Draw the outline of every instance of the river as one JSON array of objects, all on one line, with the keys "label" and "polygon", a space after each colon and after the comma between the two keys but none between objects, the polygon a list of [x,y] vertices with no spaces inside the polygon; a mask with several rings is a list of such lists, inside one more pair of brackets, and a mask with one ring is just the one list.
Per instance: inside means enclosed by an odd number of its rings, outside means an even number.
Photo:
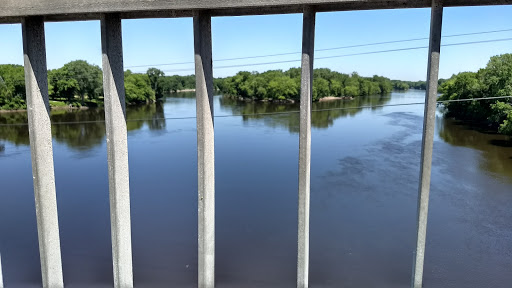
[{"label": "river", "polygon": [[[424,101],[424,91],[410,91],[381,97],[369,97],[348,101],[314,103],[312,118],[312,137],[310,287],[410,287],[415,238],[417,198],[423,110],[423,105],[378,107]],[[298,111],[298,104],[285,105],[239,102],[216,96],[214,102],[215,118],[216,196],[216,287],[295,287],[296,266],[299,114],[295,113],[270,115],[266,113]],[[506,137],[478,132],[444,117],[440,111],[436,117],[436,126],[424,279],[425,287],[510,287],[512,277],[512,148]],[[197,282],[197,177],[196,130],[194,93],[167,96],[164,103],[127,108],[131,198],[134,280],[137,287],[195,287]],[[106,144],[103,110],[52,111],[55,170],[64,278],[67,287],[113,287],[112,272]],[[0,126],[0,249],[6,287],[40,287],[41,281],[28,129],[25,125]],[[17,124],[27,122],[26,113],[2,113],[0,124]]]}]

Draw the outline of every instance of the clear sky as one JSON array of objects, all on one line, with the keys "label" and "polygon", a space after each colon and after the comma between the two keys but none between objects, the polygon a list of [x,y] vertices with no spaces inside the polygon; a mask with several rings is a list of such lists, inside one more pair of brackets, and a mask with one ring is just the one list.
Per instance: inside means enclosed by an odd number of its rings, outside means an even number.
[{"label": "clear sky", "polygon": [[[404,9],[322,13],[317,13],[315,48],[320,49],[344,46],[416,38],[429,37],[430,9]],[[301,52],[302,14],[231,17],[216,17],[212,19],[213,59],[220,59],[292,52]],[[191,18],[166,19],[123,20],[124,66],[135,72],[143,72],[148,68],[132,66],[193,61],[193,34]],[[422,80],[426,79],[427,49],[414,50],[315,60],[315,68],[326,67],[344,73],[358,72],[362,76],[382,75],[393,79]],[[47,62],[50,69],[57,68],[70,61],[80,59],[101,66],[100,21],[46,23]],[[506,29],[512,29],[512,6],[489,6],[483,7],[444,8],[443,35],[448,35]],[[445,78],[462,71],[475,71],[484,66],[492,55],[512,53],[512,41],[444,47],[441,52],[440,78]],[[230,76],[239,71],[263,71],[271,69],[286,69],[300,66],[300,61],[295,62],[231,68],[215,68],[221,66],[292,60],[300,60],[300,53],[284,56],[228,61],[214,61],[214,71],[216,77]],[[0,25],[0,63],[23,64],[22,50],[21,25]],[[316,52],[315,57],[319,57],[414,47],[428,46],[428,39],[418,41]],[[444,38],[441,44],[512,38],[512,31],[498,33]],[[193,63],[180,65],[155,66],[170,75],[176,74],[185,75],[193,73]]]}]

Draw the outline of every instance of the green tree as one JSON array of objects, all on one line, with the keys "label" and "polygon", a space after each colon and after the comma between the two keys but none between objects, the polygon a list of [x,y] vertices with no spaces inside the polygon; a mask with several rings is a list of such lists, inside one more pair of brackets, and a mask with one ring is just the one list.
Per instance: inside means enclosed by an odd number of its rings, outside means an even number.
[{"label": "green tree", "polygon": [[510,135],[512,136],[512,105],[499,101],[495,102],[497,103],[491,105],[492,114],[488,119],[493,123],[498,123],[499,125],[498,131],[503,134]]},{"label": "green tree", "polygon": [[[482,88],[480,80],[477,73],[469,72],[463,72],[453,77],[444,83],[442,87],[443,94],[439,100],[454,100],[478,98],[482,96]],[[489,104],[478,101],[468,101],[464,102],[455,102],[445,103],[445,108],[447,109],[449,116],[453,116],[459,118],[468,120],[473,119],[479,121],[485,120],[488,116],[487,109]]]},{"label": "green tree", "polygon": [[98,97],[102,94],[102,70],[98,66],[89,64],[89,63],[83,60],[78,60],[67,63],[61,68],[64,69],[67,77],[75,79],[78,83],[78,87],[76,91],[81,98],[82,105],[83,104],[87,95],[90,99],[94,99]]},{"label": "green tree", "polygon": [[501,123],[498,131],[503,134],[507,135],[512,136],[512,112],[509,111],[505,120]]},{"label": "green tree", "polygon": [[[439,100],[452,100],[465,99],[484,98],[500,96],[508,96],[512,95],[512,54],[505,54],[492,57],[485,68],[481,69],[476,73],[470,72],[464,72],[453,76],[444,82],[440,88],[440,92],[443,93]],[[510,100],[498,101],[494,99],[485,100],[456,102],[445,102],[444,105],[448,115],[460,119],[485,124],[488,126],[495,127],[498,132],[505,134],[512,135],[512,115],[512,108]]]},{"label": "green tree", "polygon": [[22,109],[26,108],[25,100],[26,98],[25,82],[24,77],[24,70],[23,66],[19,65],[5,64],[7,65],[0,65],[0,109],[13,110],[18,109]]},{"label": "green tree", "polygon": [[125,86],[126,104],[148,103],[155,100],[155,93],[151,87],[149,78],[147,74],[140,74],[132,73],[129,69],[125,73]]},{"label": "green tree", "polygon": [[508,96],[512,95],[512,54],[502,54],[504,55],[495,56],[491,57],[485,69],[483,69],[480,71],[482,83],[484,86],[486,97],[499,96]]},{"label": "green tree", "polygon": [[331,91],[333,96],[340,97],[344,96],[344,89],[343,82],[337,79],[331,79],[330,82],[330,91]]},{"label": "green tree", "polygon": [[[263,100],[268,99],[282,100],[286,99],[299,100],[301,77],[301,68],[292,68],[284,72],[281,70],[272,70],[261,73],[242,71],[231,77],[224,78],[219,84],[214,84],[220,91],[229,96]],[[390,79],[376,75],[371,78],[367,77],[362,77],[355,73],[350,76],[326,68],[314,69],[313,98],[315,101],[328,96],[336,96],[340,97],[345,95],[354,97],[359,96],[383,94],[388,93],[392,90],[393,86]]]},{"label": "green tree", "polygon": [[59,69],[50,70],[48,73],[48,83],[49,95],[50,99],[61,100],[66,99],[68,103],[73,101],[75,96],[79,93],[79,84],[76,79],[71,77],[66,67],[63,67]]},{"label": "green tree", "polygon": [[330,96],[330,94],[329,81],[323,78],[313,78],[313,96],[312,94],[313,101],[316,101],[320,99],[325,97]]},{"label": "green tree", "polygon": [[158,85],[161,79],[165,76],[164,72],[156,68],[149,68],[146,73],[149,79],[151,87],[155,93],[156,97],[159,98],[163,97],[163,91]]},{"label": "green tree", "polygon": [[344,93],[345,95],[351,97],[355,97],[361,95],[360,90],[359,81],[358,79],[354,77],[349,77],[351,78],[347,78],[344,84],[345,88]]}]

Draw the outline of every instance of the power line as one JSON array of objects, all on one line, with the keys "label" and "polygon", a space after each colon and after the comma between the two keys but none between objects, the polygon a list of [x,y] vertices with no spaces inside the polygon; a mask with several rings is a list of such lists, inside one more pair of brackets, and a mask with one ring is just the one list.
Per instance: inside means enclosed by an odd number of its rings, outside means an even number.
[{"label": "power line", "polygon": [[456,99],[440,101],[437,101],[437,103],[443,103],[460,102],[477,101],[488,100],[505,99],[512,98],[512,96],[498,96],[494,97],[484,97],[465,99]]},{"label": "power line", "polygon": [[[424,38],[417,38],[401,40],[396,40],[390,41],[380,42],[365,44],[354,45],[350,46],[339,47],[320,49],[314,51],[325,51],[341,49],[362,47],[375,45],[388,44],[405,42],[409,42],[423,40],[428,40],[431,38],[426,37]],[[463,36],[475,35],[486,34],[512,31],[512,29],[503,29],[501,30],[495,30],[491,31],[477,32],[458,34],[442,36],[442,38],[458,37]]]},{"label": "power line", "polygon": [[[315,60],[338,58],[352,56],[365,55],[383,53],[404,51],[411,50],[427,49],[429,46],[419,46],[417,47],[400,48],[394,49],[347,54],[320,57],[316,57]],[[427,40],[430,38],[415,38],[413,39],[397,40],[391,41],[362,44],[347,46],[319,49],[314,51],[322,51],[369,46],[392,43],[407,42],[422,40]],[[236,68],[250,66],[256,66],[276,64],[300,62],[300,58],[295,60],[271,61],[272,62],[255,63],[231,65],[213,67],[217,69]],[[249,59],[296,54],[300,54],[302,52],[290,52],[288,53],[284,53],[254,56],[233,58],[219,59],[213,61],[224,61]],[[505,38],[501,39],[497,39],[467,42],[440,45],[444,47],[464,45],[495,42],[510,41],[512,38]],[[444,37],[454,37],[485,34],[512,31],[512,29],[503,29],[501,30],[495,30],[489,31],[458,34],[443,36]],[[193,64],[196,62],[180,62],[165,64],[142,65],[134,66],[126,66],[125,68],[145,67],[154,66],[164,66],[188,64]],[[193,67],[188,69],[183,69],[165,70],[162,72],[172,73],[177,72],[194,71]],[[71,77],[62,78],[66,80],[75,79]]]},{"label": "power line", "polygon": [[[346,54],[337,55],[321,57],[315,57],[314,61],[315,60],[319,60],[345,57],[354,56],[374,54],[394,52],[403,51],[424,49],[428,49],[428,46],[419,46],[417,47],[399,48],[395,49],[365,52]],[[296,60],[291,60],[277,61],[257,63],[240,64],[234,65],[219,66],[215,66],[212,68],[217,69],[234,68],[255,66],[286,63],[299,62],[302,60],[298,59]],[[477,41],[456,43],[446,44],[441,45],[442,47],[457,46],[474,44],[489,43],[496,42],[511,41],[512,38],[504,38],[502,39],[497,39]],[[164,70],[163,72],[171,73],[178,72],[191,71],[195,69],[176,69],[174,70]]]},{"label": "power line", "polygon": [[[389,44],[397,43],[410,42],[424,40],[429,40],[428,36],[423,38],[415,38],[389,41],[368,43],[345,46],[334,47],[328,48],[319,49],[315,49],[316,52],[323,51],[327,51],[362,47]],[[219,62],[223,61],[227,61],[240,60],[261,58],[301,54],[301,52],[287,52],[283,53],[269,54],[263,55],[251,56],[228,58],[214,59],[213,61]],[[457,34],[442,36],[444,38],[457,37],[474,35],[489,34],[494,33],[507,32],[512,31],[512,29],[502,29],[500,30],[496,30],[476,32]],[[124,68],[132,68],[164,66],[168,66],[190,64],[195,64],[191,61],[189,62],[179,62],[158,64],[146,65],[141,65],[127,66]]]},{"label": "power line", "polygon": [[[367,55],[374,54],[395,52],[412,50],[427,49],[429,46],[420,46],[416,47],[412,47],[386,50],[373,51],[357,53],[336,55],[320,57],[317,57],[313,60],[320,60],[353,56]],[[235,65],[218,66],[213,68],[217,69],[234,68],[266,65],[287,63],[300,62],[300,60],[285,60],[283,61],[277,61],[258,63],[241,64]],[[476,41],[456,43],[446,44],[440,45],[443,47],[457,46],[466,45],[486,43],[499,42],[508,41],[512,41],[512,38],[504,38],[498,39]],[[195,69],[178,69],[174,70],[166,70],[162,72],[172,73],[177,72],[192,71]],[[75,79],[71,77],[71,78],[66,77],[62,78],[66,80]]]},{"label": "power line", "polygon": [[[163,64],[158,64],[142,65],[126,66],[123,68],[131,68],[148,67],[164,66],[177,65],[189,64],[193,64],[196,62],[192,61],[190,62],[178,62]],[[214,61],[216,61],[215,59]]]},{"label": "power line", "polygon": [[[375,51],[366,52],[349,54],[320,57],[314,59],[316,60],[327,59],[344,57],[351,56],[364,55],[382,53],[393,52],[410,50],[423,49],[430,48],[427,46],[420,46],[422,47],[417,47],[403,48],[387,50]],[[512,38],[506,38],[502,39],[499,39],[487,40],[468,42],[456,43],[440,45],[443,47],[454,46],[467,45],[474,44],[487,43],[496,42],[511,41],[512,39]]]},{"label": "power line", "polygon": [[[409,103],[387,104],[378,105],[350,107],[329,108],[323,109],[315,109],[311,112],[322,112],[344,110],[364,109],[371,108],[396,107],[399,106],[425,105],[425,102],[413,102]],[[214,118],[219,118],[257,116],[262,116],[283,115],[300,113],[300,110],[293,110],[295,111],[273,112],[263,113],[241,114],[214,115]],[[508,99],[512,99],[512,96],[498,96],[494,97],[485,97],[465,99],[458,99],[439,101],[435,102],[442,104],[454,102],[461,102],[480,101],[487,100]],[[181,117],[172,117],[150,118],[127,119],[126,122],[155,121],[156,120],[185,120],[196,119],[196,116],[185,116]],[[52,125],[62,125],[81,124],[104,123],[106,120],[94,120],[92,121],[79,121],[57,122],[53,122]],[[0,127],[11,126],[27,126],[29,123],[14,123],[10,124],[0,124]]]}]

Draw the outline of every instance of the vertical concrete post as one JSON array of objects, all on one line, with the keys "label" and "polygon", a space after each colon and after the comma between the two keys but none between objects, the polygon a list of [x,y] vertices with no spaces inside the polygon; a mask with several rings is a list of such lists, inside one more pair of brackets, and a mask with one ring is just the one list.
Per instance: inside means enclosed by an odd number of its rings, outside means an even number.
[{"label": "vertical concrete post", "polygon": [[0,288],[4,288],[3,281],[2,265],[1,258],[1,253],[0,256]]},{"label": "vertical concrete post", "polygon": [[427,80],[427,86],[424,112],[423,135],[422,140],[421,161],[418,200],[417,233],[417,242],[413,270],[413,277],[412,286],[415,288],[421,288],[422,286],[424,264],[428,209],[432,161],[434,134],[436,105],[437,97],[438,80],[441,40],[442,21],[443,11],[442,0],[432,0],[431,23]]},{"label": "vertical concrete post", "polygon": [[52,142],[47,76],[44,23],[43,17],[26,17],[22,23],[25,75],[29,131],[36,210],[43,287],[63,287],[63,281],[57,208]]},{"label": "vertical concrete post", "polygon": [[307,288],[309,276],[309,235],[310,201],[310,177],[311,155],[311,111],[313,79],[314,43],[315,25],[315,13],[310,6],[306,6],[303,11],[303,28],[302,51],[301,96],[300,94],[300,124],[299,147],[299,184],[298,207],[298,245],[297,268],[297,288]]},{"label": "vertical concrete post", "polygon": [[197,140],[198,154],[198,288],[212,288],[215,284],[215,203],[214,130],[213,87],[212,53],[211,30],[211,17],[207,11],[198,11],[194,16],[193,22],[194,34],[195,67],[196,85]]},{"label": "vertical concrete post", "polygon": [[103,69],[103,78],[107,149],[109,182],[111,225],[114,287],[133,287],[132,262],[131,233],[130,207],[127,129],[125,115],[125,99],[121,20],[119,14],[105,14],[101,20],[102,57]]}]

